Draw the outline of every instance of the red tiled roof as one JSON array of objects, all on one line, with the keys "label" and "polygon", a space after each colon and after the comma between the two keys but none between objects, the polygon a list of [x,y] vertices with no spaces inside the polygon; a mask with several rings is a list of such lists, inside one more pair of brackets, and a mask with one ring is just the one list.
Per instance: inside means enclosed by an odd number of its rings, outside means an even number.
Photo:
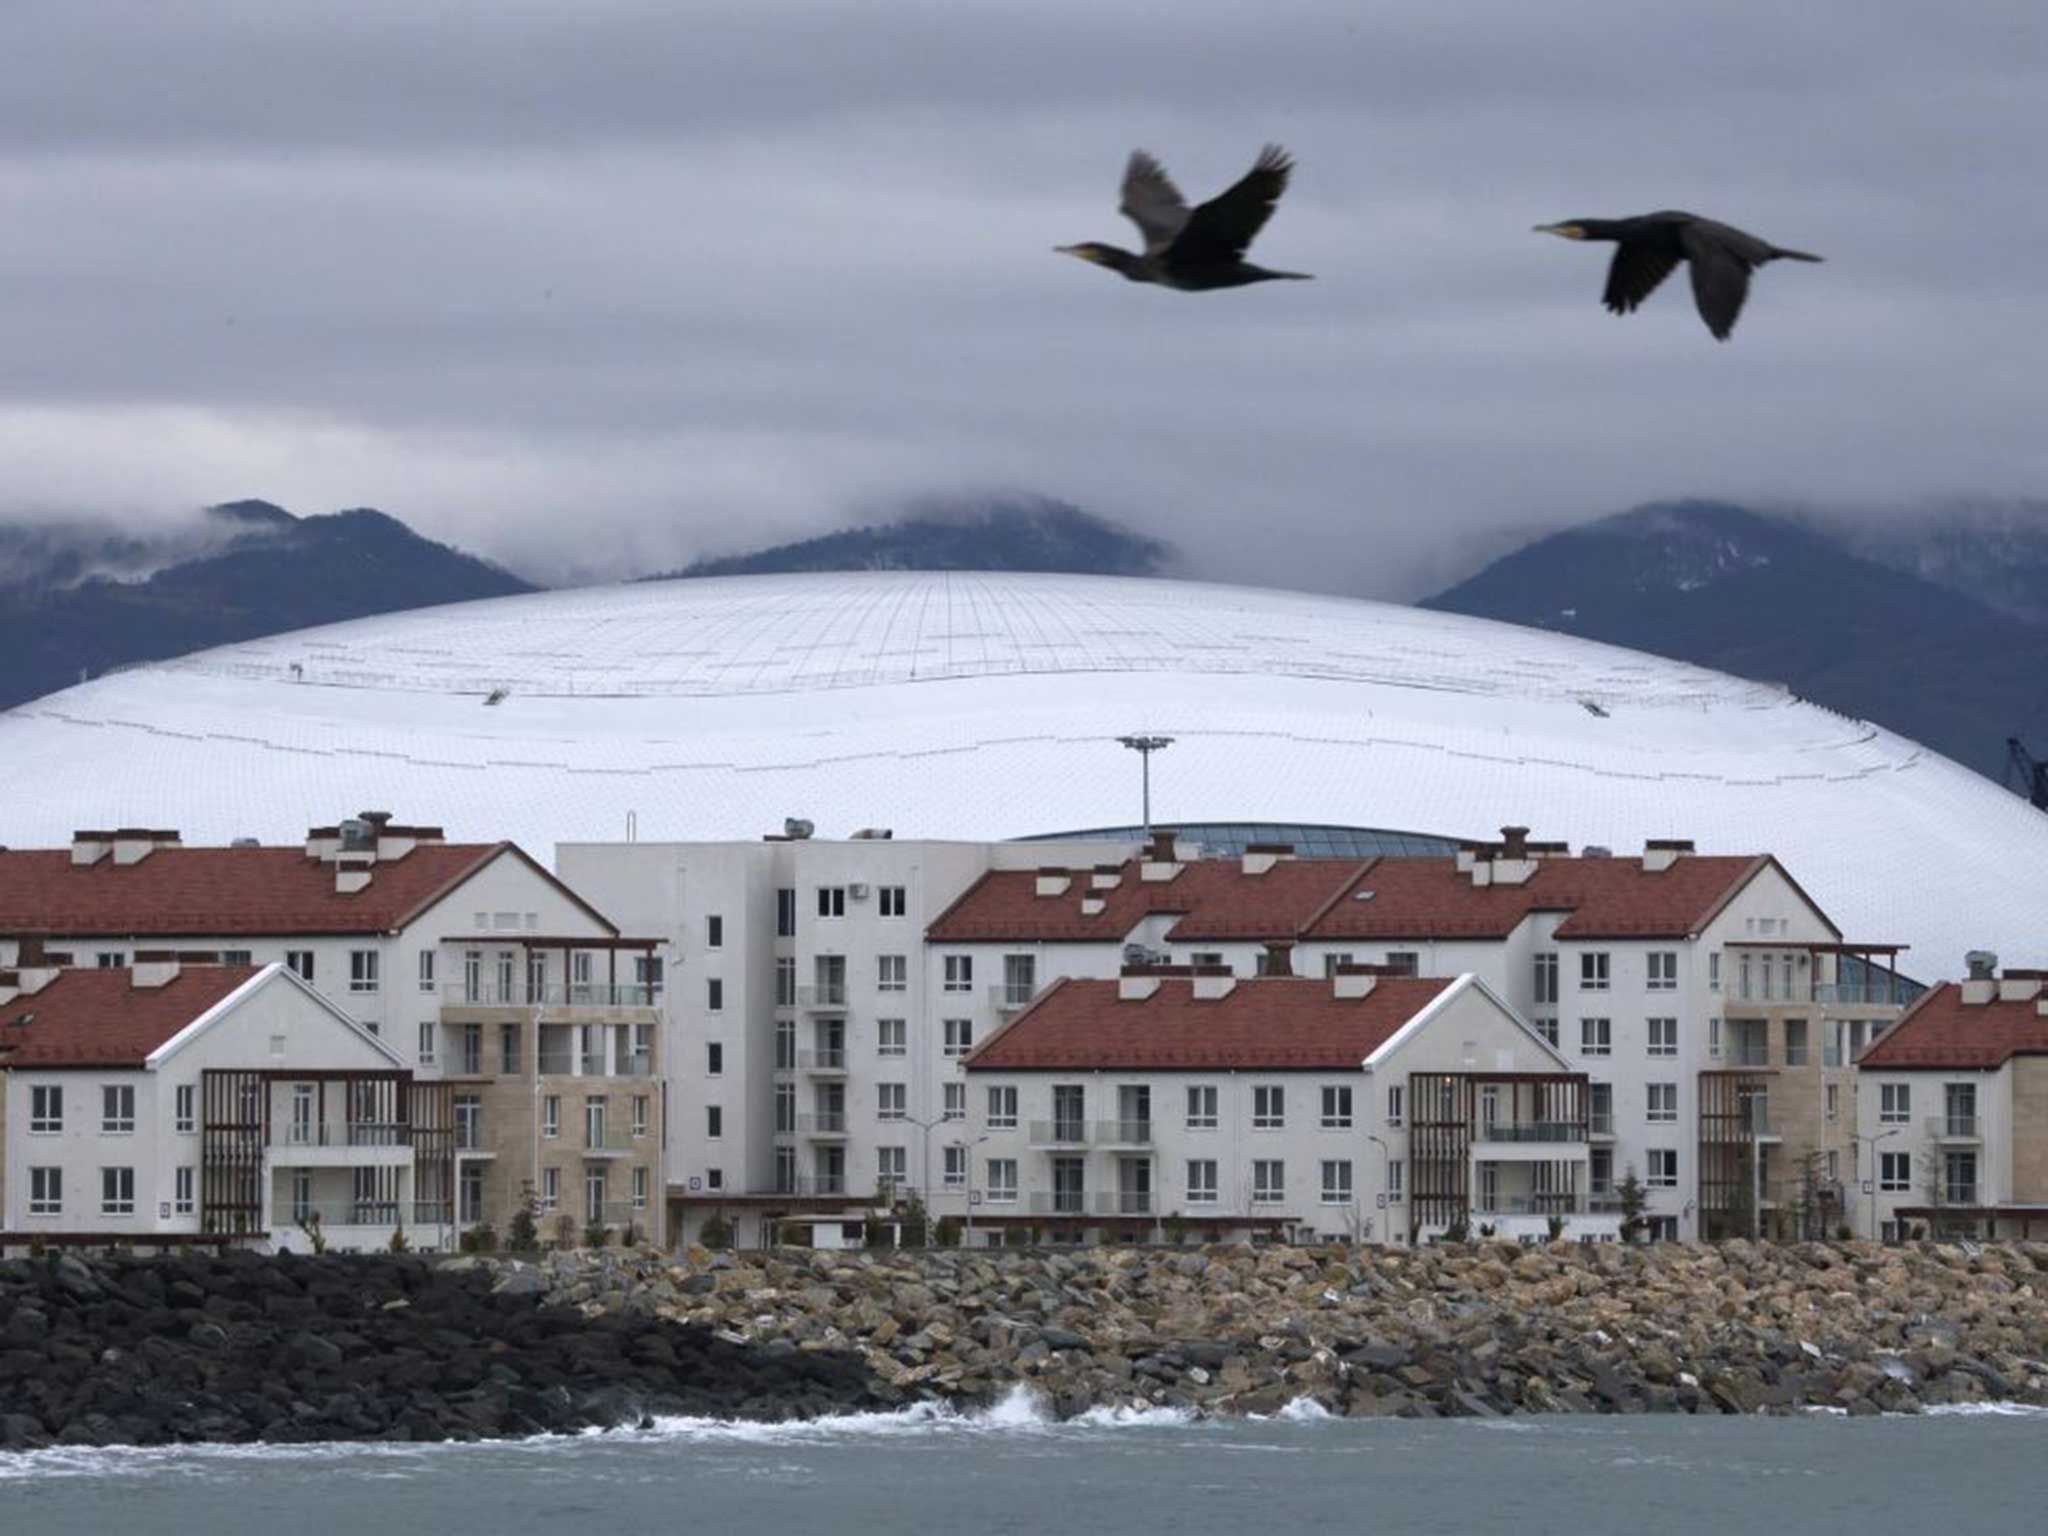
[{"label": "red tiled roof", "polygon": [[1929,991],[1857,1059],[1858,1069],[1966,1069],[1995,1068],[2016,1055],[2048,1054],[2048,1018],[2039,1013],[2036,999],[1965,1004],[1958,984],[1945,982]]},{"label": "red tiled roof", "polygon": [[308,858],[300,847],[159,847],[134,864],[117,866],[109,856],[89,866],[73,866],[68,849],[0,852],[0,934],[174,936],[385,933],[401,926],[405,919],[506,850],[554,881],[513,844],[422,844],[400,858],[371,866],[369,885],[351,894],[336,893],[334,865]]},{"label": "red tiled roof", "polygon": [[1329,981],[1300,978],[1242,978],[1224,998],[1195,999],[1192,980],[1168,977],[1147,1000],[1123,1000],[1116,980],[1062,979],[965,1061],[967,1071],[992,1070],[1185,1069],[1352,1070],[1454,982],[1439,978],[1383,978],[1365,998],[1337,998]]},{"label": "red tiled roof", "polygon": [[[990,871],[931,923],[926,936],[934,942],[1014,941],[1119,942],[1147,915],[1181,914],[1170,936],[1176,942],[1291,937],[1362,868],[1360,861],[1345,859],[1282,859],[1260,875],[1246,875],[1236,858],[1187,861],[1171,881],[1143,882],[1136,861],[1123,863],[1116,887],[1094,890],[1089,870],[1073,871],[1068,889],[1059,896],[1037,896],[1035,871]],[[1104,899],[1104,911],[1092,917],[1081,912],[1082,899],[1093,896]]]},{"label": "red tiled roof", "polygon": [[127,968],[64,970],[39,991],[0,1005],[0,1066],[11,1068],[140,1067],[148,1055],[259,972],[258,966],[187,966],[161,987],[135,987]]},{"label": "red tiled roof", "polygon": [[1769,861],[1766,857],[1681,855],[1668,869],[1645,873],[1639,859],[1614,857],[1538,859],[1533,875],[1521,885],[1477,885],[1449,859],[1381,858],[1368,867],[1302,936],[1315,940],[1505,938],[1531,912],[1560,911],[1571,914],[1557,929],[1559,939],[1682,937],[1698,932],[1718,909]]}]

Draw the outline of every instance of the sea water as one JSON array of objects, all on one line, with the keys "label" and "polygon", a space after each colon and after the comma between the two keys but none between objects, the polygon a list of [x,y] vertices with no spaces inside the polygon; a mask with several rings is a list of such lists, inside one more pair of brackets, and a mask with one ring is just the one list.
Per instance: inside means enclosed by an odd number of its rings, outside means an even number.
[{"label": "sea water", "polygon": [[650,1430],[470,1445],[54,1450],[0,1458],[0,1530],[50,1536],[121,1531],[313,1536],[329,1532],[415,1533],[782,1532],[1078,1533],[1340,1531],[1655,1533],[1857,1532],[1945,1536],[2048,1528],[2048,1413],[1996,1408],[1888,1418],[1554,1417],[1421,1422],[1337,1420],[1306,1401],[1265,1420],[1198,1420],[1170,1411],[1103,1410],[1055,1424],[1020,1390],[983,1413],[927,1407],[789,1426],[665,1419]]}]

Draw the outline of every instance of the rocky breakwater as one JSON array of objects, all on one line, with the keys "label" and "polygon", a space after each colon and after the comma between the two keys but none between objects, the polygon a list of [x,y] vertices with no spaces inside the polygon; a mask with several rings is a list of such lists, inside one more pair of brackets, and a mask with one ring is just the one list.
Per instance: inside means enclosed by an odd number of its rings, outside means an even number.
[{"label": "rocky breakwater", "polygon": [[1335,1415],[1423,1417],[1551,1412],[1915,1412],[1934,1405],[2000,1400],[2048,1405],[2048,1247],[1733,1243],[1718,1246],[1448,1245],[1415,1251],[1359,1248],[1093,1249],[1031,1252],[691,1253],[681,1262],[558,1255],[539,1271],[551,1297],[592,1314],[646,1315],[704,1329],[733,1345],[770,1343],[806,1354],[856,1352],[896,1394],[982,1403],[1023,1382],[1063,1416],[1104,1405],[1169,1406],[1216,1414],[1270,1413],[1307,1398]]},{"label": "rocky breakwater", "polygon": [[0,1263],[0,1449],[203,1441],[429,1440],[510,1436],[635,1424],[651,1413],[777,1419],[870,1409],[900,1400],[853,1353],[741,1342],[618,1307],[575,1308],[551,1303],[540,1270],[462,1259],[435,1264],[416,1257],[264,1257],[245,1255],[89,1259],[68,1254]]}]

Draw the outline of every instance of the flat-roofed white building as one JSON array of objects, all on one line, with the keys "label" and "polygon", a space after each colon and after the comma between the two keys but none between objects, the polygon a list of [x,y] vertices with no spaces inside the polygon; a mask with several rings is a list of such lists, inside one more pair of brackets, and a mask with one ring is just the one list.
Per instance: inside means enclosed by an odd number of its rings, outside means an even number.
[{"label": "flat-roofed white building", "polygon": [[1571,1236],[1612,1239],[1620,1217],[1590,1203],[1589,1081],[1477,978],[1388,977],[1346,967],[1327,978],[1237,977],[1221,967],[1132,966],[1116,979],[1060,979],[967,1058],[980,1242],[1137,1238],[1228,1239],[1250,1236],[1411,1243],[1458,1230],[1545,1239],[1556,1219]]}]

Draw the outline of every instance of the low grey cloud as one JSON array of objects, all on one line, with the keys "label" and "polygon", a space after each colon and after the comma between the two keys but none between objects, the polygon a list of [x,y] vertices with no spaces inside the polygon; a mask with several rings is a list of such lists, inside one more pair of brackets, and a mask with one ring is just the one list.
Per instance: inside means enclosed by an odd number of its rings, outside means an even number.
[{"label": "low grey cloud", "polygon": [[[646,568],[814,531],[937,489],[1036,489],[1173,539],[1203,573],[1406,596],[1455,571],[1510,530],[1684,492],[1877,508],[1943,494],[2037,495],[2048,482],[2037,386],[2048,218],[2039,187],[2048,67],[2039,5],[1991,0],[1963,8],[1826,0],[1801,5],[1141,3],[583,4],[13,4],[0,11],[0,430],[10,511],[152,513],[256,494],[308,511],[370,503],[546,580]],[[1123,155],[1144,144],[1198,197],[1240,174],[1265,139],[1287,143],[1301,170],[1257,253],[1318,282],[1197,297],[1143,289],[1049,253],[1055,242],[1131,238],[1113,206]],[[1533,222],[1681,205],[1829,256],[1828,266],[1766,270],[1732,344],[1708,339],[1679,278],[1626,322],[1599,310],[1605,253],[1532,237]]]}]

